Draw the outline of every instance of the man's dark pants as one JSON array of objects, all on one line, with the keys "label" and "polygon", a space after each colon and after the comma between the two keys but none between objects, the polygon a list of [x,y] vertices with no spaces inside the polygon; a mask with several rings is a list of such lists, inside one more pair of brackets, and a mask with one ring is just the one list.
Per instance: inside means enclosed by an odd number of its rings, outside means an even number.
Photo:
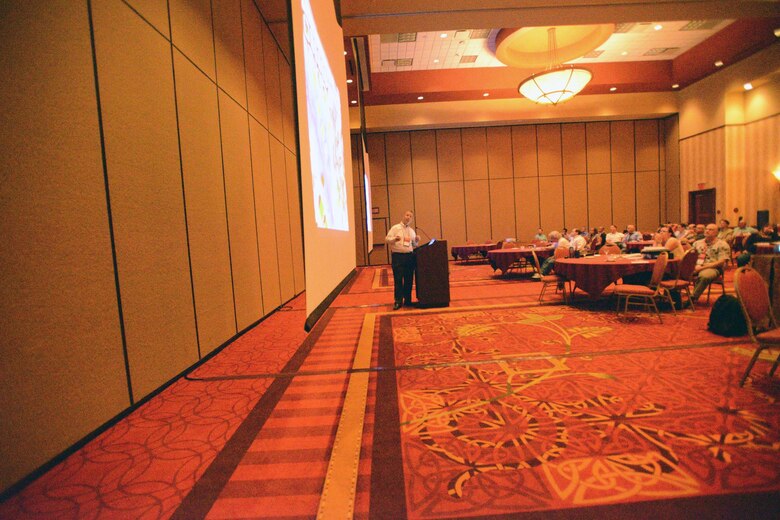
[{"label": "man's dark pants", "polygon": [[394,281],[394,301],[398,304],[411,304],[411,297],[414,273],[415,269],[415,255],[412,253],[398,253],[392,252],[392,266]]}]

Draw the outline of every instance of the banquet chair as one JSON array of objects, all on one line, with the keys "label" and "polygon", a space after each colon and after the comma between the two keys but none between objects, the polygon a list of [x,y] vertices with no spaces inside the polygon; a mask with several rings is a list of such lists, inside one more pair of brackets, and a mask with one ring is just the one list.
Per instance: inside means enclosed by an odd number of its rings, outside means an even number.
[{"label": "banquet chair", "polygon": [[621,254],[621,250],[620,249],[617,245],[611,244],[610,245],[606,245],[602,246],[599,250],[599,255]]},{"label": "banquet chair", "polygon": [[[533,267],[543,285],[538,300],[540,304],[543,300],[543,297],[549,285],[555,285],[556,291],[561,288],[564,302],[567,302],[566,289],[566,280],[558,274],[542,275],[540,263],[537,255],[535,251],[532,251]],[[568,256],[568,251],[564,248],[558,248],[566,251],[566,255]]]},{"label": "banquet chair", "polygon": [[[743,386],[761,352],[768,348],[775,348],[780,349],[780,330],[777,325],[772,311],[768,286],[758,272],[750,266],[740,267],[735,273],[734,278],[735,291],[740,302],[746,322],[751,341],[756,344],[756,349],[741,379],[739,385]],[[768,374],[771,378],[774,374],[780,361],[780,350]]]},{"label": "banquet chair", "polygon": [[675,280],[669,280],[661,281],[661,286],[668,291],[679,291],[681,298],[683,290],[685,291],[687,298],[686,302],[681,301],[681,310],[683,302],[690,306],[691,310],[696,310],[691,295],[690,288],[693,283],[693,276],[695,272],[696,263],[698,258],[698,253],[692,249],[686,252],[678,264],[678,272]]},{"label": "banquet chair", "polygon": [[[617,297],[617,302],[616,313],[620,315],[620,309],[621,297],[625,297],[625,303],[624,312],[627,312],[630,304],[637,305],[646,308],[650,313],[650,309],[655,310],[660,322],[663,323],[661,315],[656,302],[656,298],[661,298],[668,299],[675,314],[676,312],[672,298],[668,290],[660,284],[668,262],[668,253],[663,253],[658,256],[653,267],[652,275],[649,286],[628,284],[622,284],[615,287],[614,293]],[[632,302],[632,298],[640,301]]]},{"label": "banquet chair", "polygon": [[724,275],[724,271],[722,268],[718,270],[720,272],[719,276],[710,283],[707,288],[707,302],[709,305],[712,286],[715,285],[720,285],[722,294],[726,294],[725,287]]}]

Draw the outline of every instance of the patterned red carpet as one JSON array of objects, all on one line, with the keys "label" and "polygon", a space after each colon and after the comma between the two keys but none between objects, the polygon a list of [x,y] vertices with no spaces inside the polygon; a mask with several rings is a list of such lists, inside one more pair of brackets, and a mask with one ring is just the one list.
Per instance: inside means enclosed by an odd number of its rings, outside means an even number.
[{"label": "patterned red carpet", "polygon": [[[355,468],[342,502],[356,518],[469,518],[474,517],[615,518],[704,517],[737,518],[777,515],[780,494],[780,384],[765,377],[770,363],[759,362],[744,389],[736,384],[753,350],[746,338],[724,339],[705,330],[710,307],[664,315],[664,324],[644,313],[617,318],[608,300],[594,303],[582,295],[573,307],[560,305],[560,296],[551,294],[548,305],[536,304],[540,286],[523,275],[495,276],[488,265],[451,265],[451,303],[447,309],[389,311],[393,281],[388,268],[362,268],[309,335],[303,332],[303,297],[297,299],[20,491],[0,504],[0,518],[301,518],[330,517],[323,496],[337,484],[331,468]],[[335,438],[354,425],[345,418],[361,415],[356,437],[359,459],[343,459],[334,448]],[[365,404],[345,397],[354,377],[369,373]],[[368,349],[370,369],[350,370],[362,347]]]}]

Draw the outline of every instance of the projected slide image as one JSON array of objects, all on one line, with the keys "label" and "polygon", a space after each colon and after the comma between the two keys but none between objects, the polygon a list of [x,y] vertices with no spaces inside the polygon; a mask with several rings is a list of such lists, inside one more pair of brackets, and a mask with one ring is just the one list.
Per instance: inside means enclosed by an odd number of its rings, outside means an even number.
[{"label": "projected slide image", "polygon": [[344,147],[342,128],[341,98],[313,17],[312,9],[308,0],[301,1],[303,16],[303,38],[309,137],[315,219],[317,227],[345,231],[349,230],[346,179],[345,181]]}]

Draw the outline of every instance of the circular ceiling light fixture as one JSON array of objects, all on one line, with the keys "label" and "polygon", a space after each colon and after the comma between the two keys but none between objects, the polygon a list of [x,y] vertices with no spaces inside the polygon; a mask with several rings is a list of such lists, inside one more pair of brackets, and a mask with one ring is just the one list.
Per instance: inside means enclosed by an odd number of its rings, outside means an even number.
[{"label": "circular ceiling light fixture", "polygon": [[518,92],[535,103],[555,105],[567,101],[583,90],[593,77],[587,68],[571,65],[565,67],[562,63],[582,56],[603,44],[614,31],[614,24],[599,24],[601,25],[539,27],[516,29],[501,29],[496,38],[496,55],[499,60],[511,67],[526,69],[546,66],[545,70],[534,74],[524,80],[518,87]]}]

